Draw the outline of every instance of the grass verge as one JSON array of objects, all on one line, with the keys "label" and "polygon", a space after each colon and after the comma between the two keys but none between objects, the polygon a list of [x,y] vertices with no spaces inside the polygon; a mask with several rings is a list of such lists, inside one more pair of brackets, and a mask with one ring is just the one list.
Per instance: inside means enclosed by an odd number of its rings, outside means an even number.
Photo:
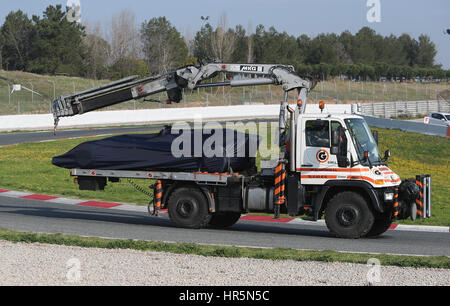
[{"label": "grass verge", "polygon": [[39,243],[90,248],[117,249],[129,249],[141,251],[167,252],[169,253],[231,258],[248,258],[274,260],[312,261],[325,262],[338,262],[364,264],[371,258],[377,258],[383,266],[389,266],[408,267],[423,268],[435,268],[450,269],[450,258],[443,256],[415,256],[343,253],[329,250],[321,251],[298,250],[283,248],[266,249],[245,247],[223,246],[202,245],[190,243],[172,243],[149,241],[126,240],[83,237],[59,234],[41,234],[12,231],[4,229],[0,229],[0,240],[10,241],[16,243]]}]

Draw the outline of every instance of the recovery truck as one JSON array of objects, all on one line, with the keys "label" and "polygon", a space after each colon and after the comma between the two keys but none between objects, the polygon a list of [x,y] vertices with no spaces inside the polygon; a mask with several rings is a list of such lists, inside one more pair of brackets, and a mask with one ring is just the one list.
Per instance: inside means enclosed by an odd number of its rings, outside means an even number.
[{"label": "recovery truck", "polygon": [[[279,157],[275,160],[262,160],[259,172],[231,173],[172,172],[121,170],[71,169],[71,175],[76,177],[81,189],[103,190],[107,182],[117,182],[120,178],[154,180],[153,214],[162,209],[167,209],[171,220],[176,226],[186,228],[200,228],[208,226],[222,228],[231,226],[239,220],[241,214],[252,212],[273,213],[276,220],[282,212],[292,216],[304,216],[311,221],[317,221],[324,216],[327,227],[335,236],[345,238],[375,237],[387,231],[393,221],[409,218],[426,218],[431,216],[431,175],[421,175],[404,181],[387,166],[387,160],[390,156],[389,149],[382,158],[377,147],[377,133],[372,133],[363,117],[353,114],[332,114],[324,112],[323,102],[319,103],[322,114],[305,114],[308,96],[313,88],[314,80],[297,75],[292,66],[283,65],[210,63],[184,67],[162,75],[140,79],[136,75],[99,87],[60,97],[54,103],[55,131],[59,120],[63,117],[74,116],[133,99],[140,99],[162,92],[168,92],[168,101],[181,102],[183,89],[194,90],[198,88],[222,86],[236,87],[274,84],[282,86],[284,98],[280,105],[279,122]],[[212,82],[212,78],[221,73],[241,76],[222,82]],[[288,94],[292,90],[296,98],[292,108],[288,102]]]}]

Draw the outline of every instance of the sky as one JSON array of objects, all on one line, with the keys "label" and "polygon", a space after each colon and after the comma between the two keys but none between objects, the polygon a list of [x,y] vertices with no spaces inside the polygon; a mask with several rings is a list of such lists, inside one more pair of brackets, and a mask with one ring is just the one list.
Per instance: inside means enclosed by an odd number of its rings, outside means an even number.
[{"label": "sky", "polygon": [[[280,32],[285,31],[289,34],[297,37],[303,34],[314,36],[320,33],[340,33],[346,30],[355,33],[364,26],[369,26],[382,35],[399,35],[407,33],[416,39],[422,34],[427,34],[436,45],[438,52],[436,59],[436,64],[442,64],[444,69],[450,69],[450,35],[444,33],[445,29],[450,29],[450,0],[444,0],[282,0],[191,0],[172,0],[168,1],[154,0],[129,0],[125,1],[113,0],[16,0],[12,1],[2,1],[0,8],[0,22],[3,23],[5,16],[11,11],[21,10],[30,15],[40,15],[48,5],[62,4],[64,6],[69,2],[80,1],[82,21],[86,21],[90,24],[99,23],[105,27],[114,15],[118,14],[125,9],[129,9],[135,14],[138,24],[155,17],[164,16],[184,35],[187,31],[194,33],[202,26],[201,16],[210,16],[209,22],[213,25],[217,25],[221,15],[226,12],[228,24],[232,27],[240,23],[245,29],[250,23],[254,28],[260,24],[264,25],[267,29],[272,25]],[[372,6],[367,6],[368,2],[380,2],[380,22],[368,22],[367,15]]]}]

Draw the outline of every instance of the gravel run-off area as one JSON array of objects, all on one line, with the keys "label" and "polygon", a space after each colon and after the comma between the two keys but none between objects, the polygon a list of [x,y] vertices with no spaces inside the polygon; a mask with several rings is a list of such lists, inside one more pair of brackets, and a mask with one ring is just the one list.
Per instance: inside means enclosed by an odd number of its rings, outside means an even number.
[{"label": "gravel run-off area", "polygon": [[226,258],[137,251],[133,250],[85,248],[53,245],[15,243],[0,241],[0,285],[36,285],[40,286],[55,285],[119,285],[178,286],[266,286],[275,285],[279,286],[324,285],[368,285],[367,274],[373,279],[372,285],[437,285],[450,286],[450,270],[442,269],[426,269],[391,267],[377,267],[361,264],[313,262],[277,261],[242,258]]}]

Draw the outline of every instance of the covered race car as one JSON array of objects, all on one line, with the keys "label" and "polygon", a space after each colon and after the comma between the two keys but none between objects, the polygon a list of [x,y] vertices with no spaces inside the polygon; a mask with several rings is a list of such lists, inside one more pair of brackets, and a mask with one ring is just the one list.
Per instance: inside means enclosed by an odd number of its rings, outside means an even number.
[{"label": "covered race car", "polygon": [[[166,127],[158,133],[150,134],[123,135],[82,143],[65,154],[53,158],[52,163],[56,166],[69,169],[128,170],[187,172],[196,171],[216,173],[228,172],[232,171],[236,172],[249,170],[255,168],[255,158],[261,137],[228,129],[216,129],[213,134],[198,133],[193,130],[181,130],[181,134],[173,134],[170,127]],[[211,141],[214,136],[218,139],[224,141]],[[174,153],[174,149],[180,151]],[[200,151],[198,147],[201,143]]]}]

